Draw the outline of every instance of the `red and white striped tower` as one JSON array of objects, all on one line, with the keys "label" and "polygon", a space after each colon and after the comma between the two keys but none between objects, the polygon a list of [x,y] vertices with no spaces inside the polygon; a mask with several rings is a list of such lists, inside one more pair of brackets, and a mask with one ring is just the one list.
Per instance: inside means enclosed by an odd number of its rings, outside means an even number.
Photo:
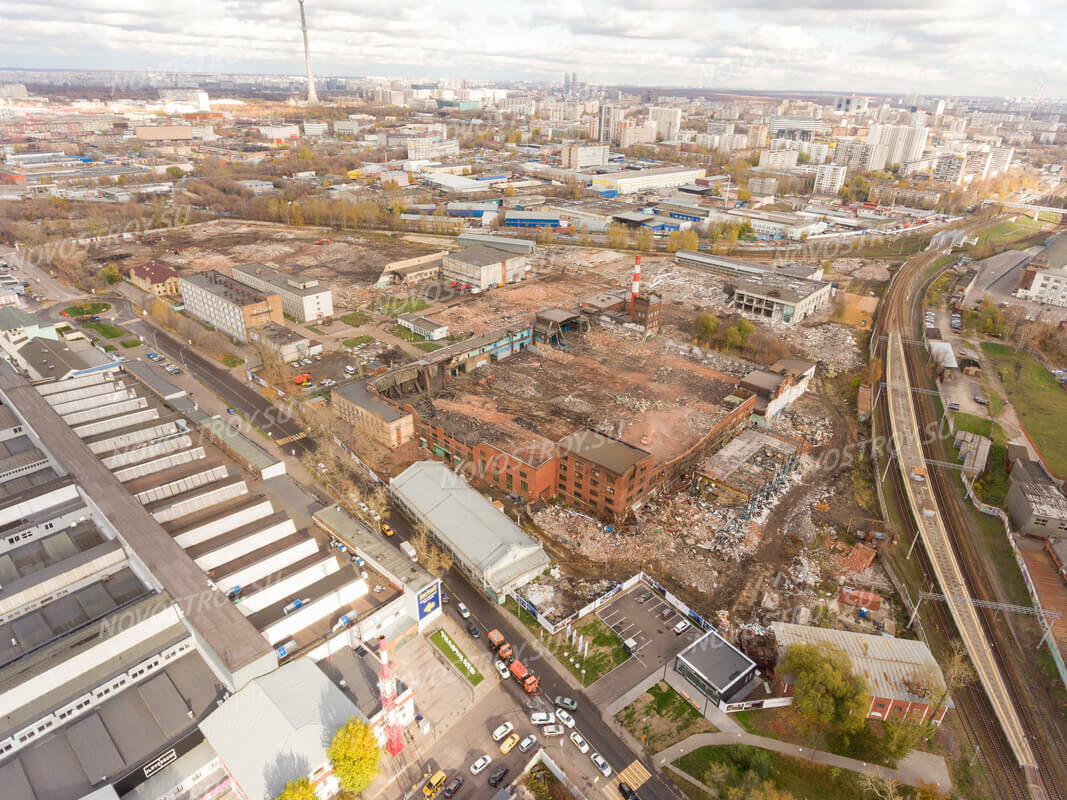
[{"label": "red and white striped tower", "polygon": [[641,256],[636,254],[635,260],[629,311],[631,318],[634,312],[634,304],[639,294],[640,286],[641,262]]},{"label": "red and white striped tower", "polygon": [[388,651],[385,645],[385,635],[379,635],[378,641],[381,669],[379,681],[380,696],[385,720],[386,740],[386,749],[389,754],[394,756],[400,753],[404,747],[398,715],[396,678],[389,663]]}]

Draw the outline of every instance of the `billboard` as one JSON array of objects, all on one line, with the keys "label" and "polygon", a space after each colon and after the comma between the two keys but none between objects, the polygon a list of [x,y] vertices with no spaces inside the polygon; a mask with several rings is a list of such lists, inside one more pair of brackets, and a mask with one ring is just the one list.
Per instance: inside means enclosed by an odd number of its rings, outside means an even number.
[{"label": "billboard", "polygon": [[440,607],[441,603],[440,598],[440,581],[434,581],[431,585],[421,590],[418,595],[419,620],[421,621],[437,611]]}]

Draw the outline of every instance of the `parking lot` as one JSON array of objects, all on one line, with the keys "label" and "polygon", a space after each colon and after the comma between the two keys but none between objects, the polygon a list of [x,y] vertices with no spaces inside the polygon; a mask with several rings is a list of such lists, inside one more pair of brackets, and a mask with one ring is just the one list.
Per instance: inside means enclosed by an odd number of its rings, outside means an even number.
[{"label": "parking lot", "polygon": [[[353,379],[359,370],[359,364],[356,359],[343,352],[333,352],[307,358],[288,366],[288,381],[305,374],[310,375],[310,381],[307,385],[307,389],[328,388]],[[351,367],[356,371],[350,374],[345,371],[346,365]]]},{"label": "parking lot", "polygon": [[[591,697],[599,702],[612,700],[620,696],[654,672],[661,670],[682,650],[701,635],[701,630],[691,625],[679,635],[672,630],[683,618],[674,607],[643,584],[639,584],[598,611],[598,615],[624,642],[632,639],[637,647],[632,657],[593,684],[588,691]],[[641,601],[648,594],[647,600]]]}]

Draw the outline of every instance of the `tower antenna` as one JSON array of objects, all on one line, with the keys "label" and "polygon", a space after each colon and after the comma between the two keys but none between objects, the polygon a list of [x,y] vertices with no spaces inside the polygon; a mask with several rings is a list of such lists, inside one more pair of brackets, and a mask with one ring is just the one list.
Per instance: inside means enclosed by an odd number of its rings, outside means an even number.
[{"label": "tower antenna", "polygon": [[304,8],[304,0],[298,0],[300,11],[301,24],[305,54],[305,60],[308,86],[307,97],[307,101],[309,105],[320,103],[317,95],[312,71],[307,29]]}]

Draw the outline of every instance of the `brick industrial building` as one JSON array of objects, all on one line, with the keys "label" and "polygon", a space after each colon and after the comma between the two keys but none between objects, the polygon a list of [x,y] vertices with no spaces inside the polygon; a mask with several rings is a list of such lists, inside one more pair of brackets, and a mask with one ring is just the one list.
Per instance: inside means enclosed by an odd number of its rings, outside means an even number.
[{"label": "brick industrial building", "polygon": [[213,271],[180,278],[180,284],[186,312],[243,343],[249,341],[249,329],[272,322],[281,325],[284,321],[281,297],[277,294],[266,295],[218,272]]}]

